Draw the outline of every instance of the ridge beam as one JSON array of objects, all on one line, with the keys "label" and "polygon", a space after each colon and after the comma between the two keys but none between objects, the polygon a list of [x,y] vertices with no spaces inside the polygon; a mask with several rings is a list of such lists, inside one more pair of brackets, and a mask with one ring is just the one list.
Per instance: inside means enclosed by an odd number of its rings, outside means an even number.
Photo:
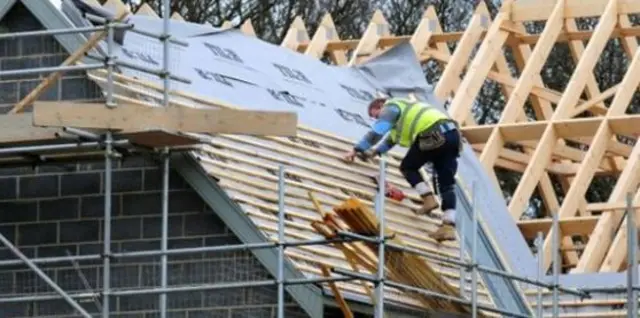
[{"label": "ridge beam", "polygon": [[[546,20],[550,17],[556,1],[550,0],[537,1],[519,1],[514,5],[511,19],[514,21],[531,21]],[[609,4],[608,0],[567,0],[564,17],[567,18],[593,17],[606,13],[606,9]],[[640,13],[640,1],[636,0],[618,0],[618,14],[629,14]]]}]

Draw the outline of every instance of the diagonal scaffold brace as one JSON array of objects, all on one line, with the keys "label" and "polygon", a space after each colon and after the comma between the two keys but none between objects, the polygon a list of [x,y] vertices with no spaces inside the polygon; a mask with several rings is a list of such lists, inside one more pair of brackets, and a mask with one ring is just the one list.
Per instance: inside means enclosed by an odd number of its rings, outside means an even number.
[{"label": "diagonal scaffold brace", "polygon": [[[53,84],[62,76],[64,72],[59,70],[50,74],[34,89],[13,107],[9,112],[11,114],[20,113],[28,106],[32,104]],[[86,55],[85,54],[99,44],[108,34],[107,30],[102,30],[104,31],[95,32],[82,47],[79,48],[70,55],[60,66],[69,66],[73,65]],[[112,22],[116,23],[121,21],[129,14],[125,11],[121,11]]]}]

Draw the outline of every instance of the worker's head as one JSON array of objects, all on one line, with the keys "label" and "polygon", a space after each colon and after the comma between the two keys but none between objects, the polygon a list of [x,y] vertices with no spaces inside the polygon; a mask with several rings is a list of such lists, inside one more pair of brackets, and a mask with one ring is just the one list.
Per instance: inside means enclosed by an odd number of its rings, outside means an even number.
[{"label": "worker's head", "polygon": [[376,98],[372,101],[370,103],[368,106],[368,113],[370,117],[375,118],[377,119],[380,113],[383,106],[387,99],[382,97],[380,98]]}]

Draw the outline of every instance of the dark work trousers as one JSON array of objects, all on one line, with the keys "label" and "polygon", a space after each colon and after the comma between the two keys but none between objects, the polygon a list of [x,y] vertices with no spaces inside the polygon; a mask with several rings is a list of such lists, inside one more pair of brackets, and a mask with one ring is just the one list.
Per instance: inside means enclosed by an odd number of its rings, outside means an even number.
[{"label": "dark work trousers", "polygon": [[400,169],[405,178],[411,186],[415,188],[416,184],[424,181],[418,170],[427,163],[432,163],[436,175],[438,191],[442,202],[442,210],[452,209],[456,209],[455,182],[455,176],[457,172],[458,164],[460,136],[457,129],[444,131],[445,143],[436,149],[425,151],[420,150],[418,138],[414,141],[400,165]]}]

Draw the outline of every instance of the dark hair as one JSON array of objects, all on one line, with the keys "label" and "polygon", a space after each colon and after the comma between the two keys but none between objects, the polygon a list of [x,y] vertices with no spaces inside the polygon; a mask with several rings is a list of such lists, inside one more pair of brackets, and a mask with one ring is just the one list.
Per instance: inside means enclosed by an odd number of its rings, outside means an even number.
[{"label": "dark hair", "polygon": [[380,97],[378,98],[376,98],[369,103],[368,108],[368,113],[370,114],[371,109],[375,107],[382,107],[386,101],[387,99],[388,98]]}]

